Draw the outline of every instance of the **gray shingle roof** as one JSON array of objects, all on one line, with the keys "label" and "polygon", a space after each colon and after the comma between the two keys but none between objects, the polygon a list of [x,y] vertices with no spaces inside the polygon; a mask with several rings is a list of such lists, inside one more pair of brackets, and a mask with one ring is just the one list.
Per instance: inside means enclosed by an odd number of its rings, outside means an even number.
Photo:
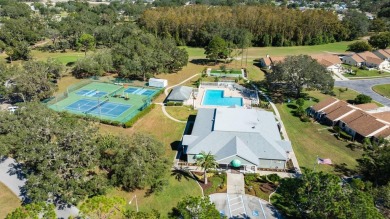
[{"label": "gray shingle roof", "polygon": [[237,155],[253,163],[258,165],[259,159],[266,159],[287,160],[287,151],[291,151],[291,142],[281,140],[279,132],[273,113],[265,111],[261,111],[253,109],[233,108],[218,108],[216,109],[200,109],[197,115],[192,134],[189,136],[183,136],[183,145],[188,145],[187,154],[197,154],[203,151],[210,152],[216,156],[216,160],[221,160],[225,158]]},{"label": "gray shingle roof", "polygon": [[192,87],[182,86],[176,86],[178,87],[174,87],[167,98],[168,101],[184,101],[189,99],[193,89]]}]

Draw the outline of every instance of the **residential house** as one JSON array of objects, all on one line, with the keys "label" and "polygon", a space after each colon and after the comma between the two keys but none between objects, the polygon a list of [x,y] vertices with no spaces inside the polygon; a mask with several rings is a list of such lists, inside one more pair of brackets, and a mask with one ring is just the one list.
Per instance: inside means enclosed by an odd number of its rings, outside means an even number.
[{"label": "residential house", "polygon": [[385,69],[389,67],[389,61],[385,60],[383,60],[375,54],[373,52],[365,51],[366,52],[357,53],[357,55],[361,57],[364,61],[364,65],[369,68],[376,68],[380,70],[381,69]]},{"label": "residential house", "polygon": [[374,54],[383,60],[385,60],[390,61],[390,49],[381,49],[379,50],[373,51]]},{"label": "residential house", "polygon": [[342,68],[341,64],[342,62],[339,56],[331,54],[322,54],[320,55],[312,55],[311,57],[316,60],[317,60],[317,62],[324,66],[328,71],[335,73],[341,73]]},{"label": "residential house", "polygon": [[183,136],[182,142],[184,154],[186,155],[188,163],[195,163],[201,152],[210,153],[214,155],[221,169],[238,169],[243,172],[253,172],[257,169],[285,169],[287,160],[289,159],[289,154],[292,150],[290,142],[281,139],[279,129],[273,113],[261,110],[238,108],[222,108],[210,109],[201,108],[198,112],[191,134]]},{"label": "residential house", "polygon": [[285,57],[283,56],[275,56],[271,57],[268,55],[265,57],[260,59],[260,65],[262,68],[271,69],[276,63],[284,61]]},{"label": "residential house", "polygon": [[356,54],[352,54],[350,55],[349,55],[342,57],[342,61],[345,65],[346,64],[359,67],[363,64],[365,60],[363,58]]},{"label": "residential house", "polygon": [[341,128],[353,137],[353,139],[358,140],[362,140],[365,138],[369,138],[374,137],[389,127],[388,125],[379,121],[378,120],[378,119],[371,115],[363,111],[359,110],[358,110],[343,118],[341,119],[339,123],[339,127]]},{"label": "residential house", "polygon": [[360,140],[367,138],[376,138],[381,137],[390,138],[390,111],[381,112],[376,104],[371,103],[355,105],[349,104],[347,102],[339,100],[333,97],[330,97],[312,106],[308,110],[308,114],[317,120],[323,123],[334,126],[338,126],[353,137],[353,139]]}]

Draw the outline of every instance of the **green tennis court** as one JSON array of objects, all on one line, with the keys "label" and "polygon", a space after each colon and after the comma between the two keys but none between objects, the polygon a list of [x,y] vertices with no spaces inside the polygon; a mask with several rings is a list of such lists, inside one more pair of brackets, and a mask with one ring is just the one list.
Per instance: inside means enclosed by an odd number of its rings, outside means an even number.
[{"label": "green tennis court", "polygon": [[123,86],[122,84],[117,84],[97,82],[91,82],[74,86],[67,91],[62,97],[57,97],[49,102],[48,104],[51,109],[58,111],[67,111],[71,113],[82,115],[90,115],[102,119],[124,123],[128,121],[144,109],[151,103],[151,99],[156,95],[159,90],[148,87]]}]

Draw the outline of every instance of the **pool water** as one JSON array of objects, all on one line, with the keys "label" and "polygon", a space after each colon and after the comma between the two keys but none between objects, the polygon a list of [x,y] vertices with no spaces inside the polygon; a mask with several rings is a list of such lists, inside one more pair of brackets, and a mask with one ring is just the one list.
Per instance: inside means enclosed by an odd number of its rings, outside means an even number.
[{"label": "pool water", "polygon": [[232,106],[234,105],[243,106],[243,99],[240,97],[224,97],[224,91],[222,90],[206,90],[203,101],[202,105],[221,106]]}]

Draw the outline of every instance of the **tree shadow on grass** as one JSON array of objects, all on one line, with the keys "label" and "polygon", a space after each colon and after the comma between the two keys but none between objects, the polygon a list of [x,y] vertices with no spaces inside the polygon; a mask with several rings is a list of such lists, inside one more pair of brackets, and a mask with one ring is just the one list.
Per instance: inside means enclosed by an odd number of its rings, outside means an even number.
[{"label": "tree shadow on grass", "polygon": [[348,167],[349,166],[345,163],[340,163],[342,164],[334,164],[334,170],[338,175],[351,176],[356,174],[357,172],[354,170]]},{"label": "tree shadow on grass", "polygon": [[210,60],[205,58],[200,58],[202,59],[193,59],[189,61],[190,63],[198,65],[215,66],[219,64],[228,64],[223,61],[218,60],[216,63],[214,60]]},{"label": "tree shadow on grass", "polygon": [[292,104],[287,104],[287,107],[291,109],[296,110],[298,107],[296,105]]},{"label": "tree shadow on grass", "polygon": [[196,180],[197,180],[190,172],[188,167],[174,167],[174,168],[171,172],[171,176],[174,176],[177,181],[181,182],[182,179],[185,179],[187,181],[191,180],[189,179]]}]

